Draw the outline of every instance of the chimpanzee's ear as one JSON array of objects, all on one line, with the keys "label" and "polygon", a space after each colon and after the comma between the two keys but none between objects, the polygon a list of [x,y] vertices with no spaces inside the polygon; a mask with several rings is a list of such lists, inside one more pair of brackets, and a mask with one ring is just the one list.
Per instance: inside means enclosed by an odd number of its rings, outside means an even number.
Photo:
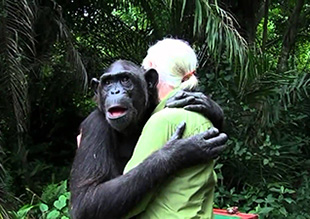
[{"label": "chimpanzee's ear", "polygon": [[95,78],[92,78],[91,81],[91,87],[94,91],[95,95],[99,94],[98,93],[97,89],[98,91],[99,80]]},{"label": "chimpanzee's ear", "polygon": [[147,70],[144,74],[146,82],[147,80],[148,88],[153,88],[157,86],[158,82],[158,74],[156,70],[154,69],[151,69]]}]

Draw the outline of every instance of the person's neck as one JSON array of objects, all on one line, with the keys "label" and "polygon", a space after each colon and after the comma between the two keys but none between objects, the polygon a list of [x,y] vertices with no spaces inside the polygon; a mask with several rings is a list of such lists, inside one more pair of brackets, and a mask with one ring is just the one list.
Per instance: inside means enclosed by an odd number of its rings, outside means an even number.
[{"label": "person's neck", "polygon": [[164,99],[173,89],[174,91],[174,87],[166,83],[159,83],[158,86],[158,96],[160,101]]}]

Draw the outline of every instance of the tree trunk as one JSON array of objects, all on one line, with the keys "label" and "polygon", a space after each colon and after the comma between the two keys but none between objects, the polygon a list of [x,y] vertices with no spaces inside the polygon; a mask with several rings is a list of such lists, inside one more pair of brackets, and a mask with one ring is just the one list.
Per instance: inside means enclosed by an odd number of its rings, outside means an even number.
[{"label": "tree trunk", "polygon": [[298,23],[300,16],[301,10],[304,4],[304,0],[297,0],[296,6],[295,7],[288,20],[288,26],[283,38],[282,48],[281,53],[279,57],[278,64],[277,68],[278,72],[282,72],[287,71],[288,67],[288,60],[290,52],[294,45],[296,40],[296,38],[298,31]]},{"label": "tree trunk", "polygon": [[262,50],[264,54],[265,51],[267,38],[268,30],[268,24],[269,8],[269,2],[271,1],[267,0],[265,1],[264,16],[263,32],[262,43]]},{"label": "tree trunk", "polygon": [[222,3],[225,9],[232,12],[232,14],[236,17],[237,21],[240,26],[239,30],[240,34],[244,37],[249,44],[249,45],[254,44],[256,35],[257,26],[261,20],[264,14],[264,10],[263,10],[265,5],[263,0],[237,0],[239,1],[231,0],[221,0],[220,2]]}]

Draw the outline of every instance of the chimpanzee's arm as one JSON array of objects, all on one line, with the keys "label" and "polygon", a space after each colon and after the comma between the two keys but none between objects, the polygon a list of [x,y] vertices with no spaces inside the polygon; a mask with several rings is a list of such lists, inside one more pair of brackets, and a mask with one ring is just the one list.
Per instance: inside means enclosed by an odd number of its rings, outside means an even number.
[{"label": "chimpanzee's arm", "polygon": [[[144,194],[151,190],[154,186],[165,179],[174,172],[179,169],[209,160],[218,155],[224,148],[223,144],[227,141],[227,137],[224,133],[219,135],[217,129],[211,129],[203,133],[184,139],[180,139],[184,129],[184,124],[177,128],[176,133],[166,145],[161,149],[155,152],[146,159],[139,165],[124,175],[121,175],[113,179],[107,179],[107,178],[92,182],[92,184],[85,185],[79,183],[76,179],[72,180],[71,188],[72,198],[71,214],[74,219],[89,218],[119,218],[127,213],[142,199]],[[79,174],[79,168],[88,164],[82,162],[78,163],[75,162],[72,177]],[[107,160],[108,164],[104,163],[105,167],[102,167],[103,171],[112,171],[107,165],[113,165],[111,160]],[[83,149],[83,138],[81,144],[77,153]],[[112,155],[100,155],[107,158]],[[87,170],[92,172],[92,169]]]},{"label": "chimpanzee's arm", "polygon": [[196,92],[190,91],[180,90],[177,94],[168,99],[168,100],[166,104],[167,107],[172,108],[176,107],[177,108],[184,107],[184,109],[200,113],[201,114],[210,120],[214,126],[215,127],[221,132],[223,130],[224,120],[224,114],[222,108],[214,101],[209,97],[200,92]]}]

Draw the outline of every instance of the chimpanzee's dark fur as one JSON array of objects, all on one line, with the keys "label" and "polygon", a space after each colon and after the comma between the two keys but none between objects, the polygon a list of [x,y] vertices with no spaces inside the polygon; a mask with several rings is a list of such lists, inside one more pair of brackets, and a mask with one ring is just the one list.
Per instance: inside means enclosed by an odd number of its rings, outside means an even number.
[{"label": "chimpanzee's dark fur", "polygon": [[[156,86],[158,78],[156,70],[150,70],[145,73],[136,65],[127,61],[117,61],[102,75],[97,90],[97,96],[98,108],[87,117],[81,125],[82,136],[80,145],[77,150],[72,169],[70,185],[71,195],[71,216],[75,219],[120,218],[135,206],[141,199],[143,195],[178,169],[211,159],[213,155],[223,149],[217,150],[215,146],[220,146],[227,140],[227,136],[218,136],[218,140],[206,142],[206,139],[216,136],[218,132],[213,130],[206,136],[201,135],[193,136],[189,139],[172,138],[166,146],[151,155],[139,165],[126,174],[122,175],[123,170],[131,155],[144,125],[157,104],[157,91]],[[125,116],[114,120],[109,118],[109,109],[119,105],[127,109]],[[203,145],[208,146],[208,150],[199,148]],[[126,121],[121,120],[126,117]],[[213,152],[211,146],[215,149]]]},{"label": "chimpanzee's dark fur", "polygon": [[[113,182],[117,189],[113,190],[110,180],[122,174],[125,165],[131,156],[135,145],[141,133],[143,126],[156,106],[158,102],[156,85],[157,83],[157,73],[152,69],[155,78],[145,77],[141,68],[130,62],[126,61],[116,61],[106,72],[116,74],[120,72],[125,72],[133,76],[134,91],[127,95],[126,90],[122,96],[128,96],[137,108],[138,114],[135,114],[134,118],[126,118],[132,120],[128,127],[121,131],[117,131],[111,127],[106,118],[104,104],[107,92],[102,89],[101,82],[98,87],[97,94],[98,109],[91,113],[81,124],[82,136],[81,143],[76,153],[72,169],[70,185],[71,193],[71,210],[73,218],[113,218],[119,216],[129,208],[124,204],[126,198],[117,199],[117,193],[121,196],[126,196],[128,186],[126,182],[122,188],[125,192],[120,192],[120,187],[116,184],[120,181],[116,179]],[[110,201],[114,196],[115,204]],[[134,202],[130,201],[130,206],[134,205]],[[122,182],[125,182],[125,176]]]}]

